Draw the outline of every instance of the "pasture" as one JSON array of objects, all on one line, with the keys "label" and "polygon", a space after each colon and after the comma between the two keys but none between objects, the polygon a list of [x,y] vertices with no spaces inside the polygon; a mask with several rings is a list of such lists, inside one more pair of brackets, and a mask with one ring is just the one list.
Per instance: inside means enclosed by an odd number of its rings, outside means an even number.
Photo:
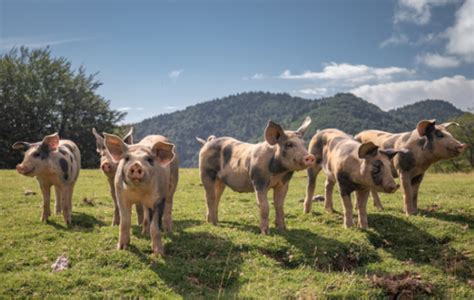
[{"label": "pasture", "polygon": [[[172,234],[163,236],[166,258],[156,257],[151,252],[149,236],[140,235],[140,227],[133,225],[131,247],[125,251],[117,251],[118,227],[111,227],[113,205],[105,177],[97,170],[82,170],[73,197],[73,228],[65,228],[62,216],[53,215],[47,224],[40,222],[42,199],[36,179],[21,176],[12,170],[0,170],[0,297],[103,297],[136,296],[166,298],[259,298],[384,297],[398,281],[388,281],[391,277],[407,272],[414,278],[407,283],[419,282],[421,286],[415,293],[420,296],[434,296],[440,298],[474,298],[474,174],[427,174],[420,190],[419,203],[420,213],[413,217],[406,217],[402,212],[401,191],[391,195],[381,195],[385,210],[379,213],[369,202],[369,230],[344,229],[342,225],[341,204],[335,188],[335,207],[338,213],[328,214],[323,211],[321,203],[314,203],[312,214],[304,215],[301,201],[305,194],[306,172],[295,173],[285,204],[285,213],[288,230],[283,233],[276,231],[273,224],[274,210],[271,206],[271,235],[265,236],[259,235],[258,212],[254,194],[238,194],[226,188],[219,207],[220,224],[216,227],[205,223],[206,205],[197,169],[182,169],[174,204],[174,229]],[[68,255],[72,265],[70,269],[57,273],[51,273],[51,264],[62,254]],[[322,194],[324,175],[318,177],[317,194]],[[36,191],[36,195],[24,196],[24,190]],[[380,278],[379,285],[373,282],[374,274]],[[131,221],[136,224],[135,212]]]}]

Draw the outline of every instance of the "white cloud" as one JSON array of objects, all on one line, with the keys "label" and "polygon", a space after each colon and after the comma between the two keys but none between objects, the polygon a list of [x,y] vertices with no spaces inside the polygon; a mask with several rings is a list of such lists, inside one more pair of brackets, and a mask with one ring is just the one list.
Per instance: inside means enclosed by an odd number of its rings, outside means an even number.
[{"label": "white cloud", "polygon": [[464,58],[467,62],[474,63],[474,0],[466,0],[456,13],[456,20],[454,26],[448,29],[446,32],[448,38],[447,51],[452,54],[458,55]]},{"label": "white cloud", "polygon": [[407,44],[409,43],[409,38],[404,34],[396,34],[398,35],[393,35],[389,38],[381,42],[379,46],[382,48],[392,45],[396,45]]},{"label": "white cloud", "polygon": [[432,68],[451,68],[459,66],[460,62],[456,57],[450,56],[444,56],[434,53],[435,54],[430,53],[427,53],[419,55],[416,58],[417,63],[423,64],[428,66]]},{"label": "white cloud", "polygon": [[119,111],[128,111],[132,110],[132,107],[120,107],[116,109]]},{"label": "white cloud", "polygon": [[295,92],[306,95],[321,96],[326,94],[328,90],[327,88],[321,87],[314,87],[316,88],[311,88],[301,89]]},{"label": "white cloud", "polygon": [[255,74],[249,77],[250,76],[246,76],[242,77],[242,80],[261,80],[265,79],[265,75],[261,73],[255,73]]},{"label": "white cloud", "polygon": [[303,80],[319,80],[342,81],[351,84],[361,83],[371,81],[383,81],[392,79],[393,76],[398,75],[406,75],[413,74],[415,71],[404,68],[396,67],[377,68],[364,65],[353,65],[345,63],[338,64],[333,62],[325,66],[321,72],[306,71],[301,74],[292,74],[290,70],[286,70],[278,77],[282,79]]},{"label": "white cloud", "polygon": [[170,78],[175,79],[179,78],[183,72],[183,70],[181,69],[179,70],[172,70],[168,75]]},{"label": "white cloud", "polygon": [[389,109],[402,106],[408,104],[424,99],[443,99],[451,102],[456,106],[462,109],[466,109],[473,106],[474,101],[474,80],[465,78],[466,77],[458,75],[451,77],[443,77],[432,81],[424,80],[419,80],[395,82],[373,85],[364,85],[351,90],[350,92],[371,102],[377,105],[383,109]]},{"label": "white cloud", "polygon": [[435,6],[440,6],[456,2],[452,0],[399,0],[397,8],[394,15],[394,23],[414,23],[420,25],[424,25],[428,24],[431,18],[431,9]]},{"label": "white cloud", "polygon": [[80,38],[58,39],[51,39],[35,37],[24,37],[20,38],[0,38],[0,49],[8,50],[12,48],[17,47],[24,46],[30,48],[40,48],[70,43],[79,42],[90,40],[90,38]]}]

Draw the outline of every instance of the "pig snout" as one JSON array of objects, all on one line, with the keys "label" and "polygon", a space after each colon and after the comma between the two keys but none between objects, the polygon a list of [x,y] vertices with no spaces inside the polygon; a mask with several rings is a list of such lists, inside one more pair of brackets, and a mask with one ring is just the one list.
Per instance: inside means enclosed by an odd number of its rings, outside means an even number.
[{"label": "pig snout", "polygon": [[457,146],[457,150],[459,153],[460,154],[464,153],[464,152],[468,147],[468,145],[466,144],[460,144]]},{"label": "pig snout", "polygon": [[312,166],[314,164],[315,160],[315,159],[314,155],[310,154],[309,154],[304,157],[304,162],[305,166]]},{"label": "pig snout", "polygon": [[144,175],[144,171],[141,165],[137,163],[134,163],[130,168],[128,172],[128,177],[133,180],[139,180],[143,179]]},{"label": "pig snout", "polygon": [[385,192],[389,193],[393,193],[401,186],[398,184],[391,184],[385,187]]},{"label": "pig snout", "polygon": [[32,172],[33,170],[33,168],[28,168],[21,164],[18,164],[16,167],[17,172],[23,175],[26,175]]},{"label": "pig snout", "polygon": [[108,162],[104,163],[101,166],[102,171],[106,173],[110,173],[112,168],[113,167],[109,164],[111,163],[106,163]]}]

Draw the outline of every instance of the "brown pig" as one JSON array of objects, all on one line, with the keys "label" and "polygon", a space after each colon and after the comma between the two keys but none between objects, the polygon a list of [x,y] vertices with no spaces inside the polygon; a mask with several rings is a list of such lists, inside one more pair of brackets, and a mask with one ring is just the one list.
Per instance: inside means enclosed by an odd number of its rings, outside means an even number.
[{"label": "brown pig", "polygon": [[[458,142],[447,130],[448,126],[459,125],[453,122],[436,125],[436,120],[422,120],[418,124],[415,130],[407,132],[395,134],[376,130],[367,130],[360,133],[355,137],[358,141],[365,142],[372,142],[382,149],[393,148],[404,148],[408,150],[406,153],[400,153],[393,161],[394,172],[399,176],[404,195],[404,210],[407,215],[411,215],[417,212],[418,191],[426,171],[430,165],[440,160],[452,158],[462,154],[466,149],[468,145]],[[377,208],[382,209],[382,205],[376,190],[371,192],[374,199],[374,203]]]},{"label": "brown pig", "polygon": [[22,162],[16,166],[16,170],[22,175],[32,177],[36,177],[39,183],[43,197],[43,211],[41,220],[46,222],[51,214],[50,209],[50,204],[51,186],[54,186],[56,199],[55,208],[57,214],[63,212],[64,221],[67,225],[71,225],[72,198],[74,186],[79,174],[81,162],[80,152],[76,144],[69,140],[60,140],[59,135],[57,133],[43,137],[42,141],[37,143],[17,142],[11,147],[14,149],[24,151],[24,157]]},{"label": "brown pig", "polygon": [[358,221],[358,227],[363,228],[368,228],[366,205],[370,189],[392,193],[396,191],[399,186],[395,182],[392,175],[390,159],[399,152],[391,149],[381,150],[371,142],[362,144],[356,141],[352,137],[337,129],[325,129],[314,135],[309,144],[309,152],[315,156],[315,164],[308,169],[308,183],[304,206],[304,213],[310,213],[317,176],[322,169],[326,175],[325,190],[325,210],[332,212],[333,208],[332,196],[334,185],[338,183],[344,210],[344,226],[348,228],[353,226],[351,193],[355,192],[359,210]]},{"label": "brown pig", "polygon": [[[100,156],[100,168],[105,176],[106,176],[108,181],[111,193],[112,198],[114,203],[114,214],[112,224],[112,226],[119,225],[120,221],[120,217],[119,210],[116,198],[115,188],[114,183],[114,179],[116,172],[118,163],[114,161],[109,152],[105,148],[104,138],[93,128],[92,131],[96,139],[96,150]],[[143,222],[143,208],[141,204],[137,204],[136,208],[138,223],[140,226]],[[131,127],[129,131],[122,140],[129,145],[133,144],[133,127]]]},{"label": "brown pig", "polygon": [[120,212],[120,229],[118,249],[124,249],[128,246],[130,239],[131,205],[136,204],[142,204],[144,208],[144,232],[150,231],[153,252],[164,255],[160,234],[161,220],[164,214],[164,223],[165,231],[171,231],[172,225],[171,214],[174,194],[178,183],[178,159],[174,145],[165,137],[158,135],[150,135],[141,140],[138,144],[128,145],[117,136],[104,133],[105,139],[105,146],[107,150],[118,165],[114,181],[118,205]]},{"label": "brown pig", "polygon": [[222,194],[226,186],[237,192],[255,192],[257,201],[260,211],[260,229],[262,234],[269,234],[268,218],[269,212],[269,205],[266,193],[272,188],[274,192],[274,202],[276,214],[276,227],[281,230],[285,230],[284,213],[284,200],[288,189],[288,185],[294,171],[303,170],[314,163],[314,157],[306,152],[303,136],[311,121],[308,116],[297,131],[284,131],[281,126],[273,122],[269,121],[264,133],[265,141],[257,144],[245,143],[229,137],[214,138],[204,144],[199,153],[199,165],[201,181],[204,187],[207,201],[207,221],[215,225],[218,221],[218,205]]}]

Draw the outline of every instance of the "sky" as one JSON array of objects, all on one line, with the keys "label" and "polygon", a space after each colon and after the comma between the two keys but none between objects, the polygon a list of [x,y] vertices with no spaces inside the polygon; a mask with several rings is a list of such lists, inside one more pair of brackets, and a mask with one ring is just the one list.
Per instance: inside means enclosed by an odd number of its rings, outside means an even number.
[{"label": "sky", "polygon": [[255,0],[251,1],[213,0],[162,1],[62,0],[0,0],[0,54],[22,45],[34,48],[49,46],[53,55],[68,58],[76,69],[83,64],[89,74],[98,72],[97,79],[104,83],[97,92],[111,102],[112,108],[127,112],[126,122],[137,122],[145,118],[182,109],[190,105],[233,94],[249,91],[285,92],[295,96],[313,99],[331,96],[339,92],[351,92],[387,110],[425,99],[444,99],[465,110],[474,106],[474,0],[331,0],[311,1]]}]

